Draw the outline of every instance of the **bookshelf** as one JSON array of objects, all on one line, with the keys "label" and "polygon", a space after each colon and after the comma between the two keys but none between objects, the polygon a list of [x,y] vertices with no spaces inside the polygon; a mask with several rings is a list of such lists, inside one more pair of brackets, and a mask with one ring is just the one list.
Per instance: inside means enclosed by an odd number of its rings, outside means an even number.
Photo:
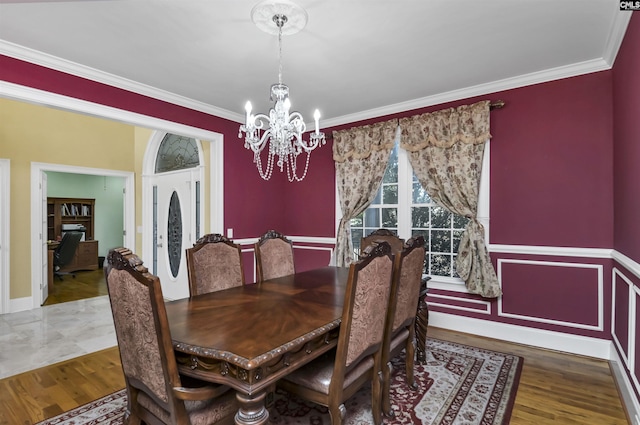
[{"label": "bookshelf", "polygon": [[62,268],[63,271],[91,270],[98,270],[98,241],[94,239],[94,225],[95,199],[81,198],[63,198],[49,197],[47,203],[47,222],[48,230],[47,239],[53,241],[61,239],[63,231],[63,225],[81,225],[86,229],[85,234],[85,240],[80,242],[74,258],[70,264]]},{"label": "bookshelf", "polygon": [[89,241],[94,239],[94,219],[95,199],[71,198],[60,198],[48,197],[48,240],[55,240],[62,235],[62,224],[82,224],[86,229],[85,240]]}]

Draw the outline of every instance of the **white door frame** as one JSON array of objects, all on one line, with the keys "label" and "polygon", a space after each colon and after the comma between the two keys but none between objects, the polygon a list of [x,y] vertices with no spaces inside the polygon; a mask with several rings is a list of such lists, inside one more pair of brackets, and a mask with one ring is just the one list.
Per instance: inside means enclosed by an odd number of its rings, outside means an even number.
[{"label": "white door frame", "polygon": [[42,224],[44,211],[41,205],[42,201],[39,197],[39,191],[44,173],[50,171],[77,174],[96,175],[114,177],[121,177],[125,179],[124,225],[125,237],[125,246],[135,247],[135,234],[134,230],[135,224],[135,176],[133,172],[128,172],[104,169],[73,166],[68,165],[31,162],[31,256],[32,308],[38,308],[42,305],[40,283],[44,281],[42,273],[41,239],[47,235],[42,235]]},{"label": "white door frame", "polygon": [[[201,195],[207,192],[207,182],[209,186],[210,225],[208,231],[204,225],[204,206],[206,201],[205,197],[201,196],[200,209],[200,215],[201,219],[200,228],[203,235],[207,233],[223,233],[224,222],[223,149],[223,135],[199,129],[192,129],[184,128],[179,131],[153,131],[143,157],[142,170],[142,223],[152,223],[153,217],[153,188],[155,173],[155,164],[157,151],[166,133],[171,133],[194,138],[198,147],[200,164],[199,169],[201,185]],[[153,230],[151,225],[142,226],[142,260],[149,268],[152,264],[153,242]],[[202,147],[205,142],[209,142],[209,181],[205,182],[206,172]]]},{"label": "white door frame", "polygon": [[0,314],[8,313],[10,308],[9,300],[10,294],[10,199],[10,160],[6,159],[0,159],[0,254]]},{"label": "white door frame", "polygon": [[[185,205],[185,199],[180,196],[181,211],[183,215],[183,250],[190,247],[189,244],[195,242],[195,228],[204,229],[204,202],[200,202],[198,214],[193,209],[197,195],[203,201],[205,190],[205,170],[202,143],[195,138],[198,154],[198,167],[155,174],[155,166],[159,149],[164,137],[170,132],[160,131],[154,131],[147,145],[143,159],[142,168],[142,190],[143,194],[142,215],[142,222],[151,224],[143,227],[143,237],[142,260],[147,267],[153,274],[153,253],[156,247],[153,246],[153,224],[153,189],[161,180],[164,188],[170,187],[187,197],[183,190],[177,188],[182,187],[185,177],[188,181],[188,197],[190,202]],[[174,277],[159,270],[168,271],[168,258],[162,254],[158,260],[158,269],[155,274],[159,276],[162,284],[164,297],[169,300],[179,298],[188,297],[188,290],[186,264],[184,253],[181,257],[179,275]],[[199,194],[196,194],[195,180],[200,182]],[[156,223],[166,230],[166,222]],[[201,217],[198,224],[192,220],[196,217]],[[159,210],[157,219],[165,217]],[[185,210],[191,212],[188,217],[184,217]],[[165,249],[160,249],[159,252],[166,253]],[[162,238],[163,232],[159,232],[159,237]],[[167,238],[161,242],[167,244]],[[163,209],[169,205],[162,205]]]}]

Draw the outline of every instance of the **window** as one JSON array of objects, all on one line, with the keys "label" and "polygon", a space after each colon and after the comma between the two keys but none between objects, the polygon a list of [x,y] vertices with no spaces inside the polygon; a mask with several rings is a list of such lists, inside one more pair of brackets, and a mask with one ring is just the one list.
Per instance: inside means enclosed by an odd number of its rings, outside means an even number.
[{"label": "window", "polygon": [[[396,141],[380,188],[373,202],[362,214],[351,220],[351,234],[354,251],[359,254],[361,238],[381,227],[394,231],[405,240],[413,236],[422,235],[425,239],[426,245],[425,268],[424,273],[432,276],[434,282],[455,283],[462,283],[455,269],[455,259],[462,234],[469,219],[451,213],[434,202],[422,187],[412,170],[407,154]],[[487,229],[486,222],[482,217],[486,214],[482,211],[488,203],[483,201],[483,197],[488,199],[488,181],[482,181],[480,190],[479,217]],[[485,150],[485,161],[484,170],[488,170],[488,144]]]},{"label": "window", "polygon": [[155,167],[155,172],[160,173],[197,167],[199,164],[199,151],[195,139],[178,135],[167,133],[163,139],[158,149]]}]

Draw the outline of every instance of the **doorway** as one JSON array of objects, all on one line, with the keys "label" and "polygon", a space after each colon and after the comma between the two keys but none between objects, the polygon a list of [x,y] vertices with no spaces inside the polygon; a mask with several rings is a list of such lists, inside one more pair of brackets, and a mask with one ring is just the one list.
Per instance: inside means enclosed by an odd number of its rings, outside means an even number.
[{"label": "doorway", "polygon": [[[47,183],[44,199],[47,203],[47,246],[48,260],[54,257],[55,248],[65,233],[65,227],[78,226],[83,234],[77,250],[79,254],[68,260],[69,264],[63,267],[60,274],[54,273],[55,265],[48,264],[46,272],[54,272],[53,276],[49,275],[48,295],[43,305],[50,305],[107,295],[106,282],[103,274],[102,265],[104,259],[111,248],[124,246],[125,242],[123,237],[124,221],[124,178],[111,176],[66,173],[46,171]],[[64,207],[73,211],[75,206],[76,215],[65,215]]]},{"label": "doorway", "polygon": [[[189,293],[185,250],[191,247],[200,236],[204,227],[204,186],[205,169],[202,143],[194,138],[163,132],[155,132],[148,145],[143,164],[143,198],[151,198],[151,203],[143,202],[143,222],[152,224],[145,227],[145,248],[143,252],[146,256],[144,261],[151,273],[159,277],[162,287],[163,296],[169,300],[188,297]],[[145,210],[144,205],[153,205]]]},{"label": "doorway", "polygon": [[[7,214],[0,219],[7,222],[7,230],[0,233],[0,239],[7,239],[7,243],[0,246],[4,260],[4,268],[0,263],[0,307],[5,312],[15,312],[41,307],[40,286],[43,282],[41,245],[42,247],[42,219],[39,205],[42,201],[38,197],[38,188],[42,181],[41,177],[42,173],[49,170],[85,174],[108,175],[124,175],[126,179],[126,228],[125,245],[133,247],[140,251],[147,265],[150,260],[144,257],[145,252],[148,257],[151,250],[148,246],[152,240],[147,221],[149,214],[145,214],[145,210],[150,209],[151,191],[142,190],[142,218],[137,229],[135,208],[136,198],[134,173],[114,173],[110,170],[95,170],[82,167],[72,167],[56,164],[32,163],[30,169],[29,205],[30,203],[29,234],[30,279],[31,295],[23,298],[9,299],[9,269],[11,252],[8,243],[8,204],[3,202]],[[12,99],[94,116],[129,124],[144,129],[158,129],[197,138],[203,142],[206,159],[206,181],[204,192],[207,205],[205,225],[212,232],[223,232],[224,215],[223,144],[224,138],[222,134],[208,130],[126,111],[69,97],[18,86],[0,87],[0,95]],[[2,186],[6,185],[6,190],[3,194],[3,199],[9,199],[9,176],[7,171],[7,178],[2,180]],[[136,196],[140,203],[140,192]]]},{"label": "doorway", "polygon": [[31,213],[32,255],[31,260],[32,268],[32,309],[41,306],[45,301],[45,293],[44,288],[48,283],[47,271],[49,266],[47,256],[43,255],[43,247],[46,243],[47,236],[44,232],[43,223],[47,221],[46,210],[43,206],[43,193],[47,186],[47,173],[52,172],[98,176],[119,177],[124,179],[123,224],[124,233],[122,242],[124,246],[135,246],[135,234],[132,229],[134,228],[135,218],[134,173],[57,164],[31,163]]}]

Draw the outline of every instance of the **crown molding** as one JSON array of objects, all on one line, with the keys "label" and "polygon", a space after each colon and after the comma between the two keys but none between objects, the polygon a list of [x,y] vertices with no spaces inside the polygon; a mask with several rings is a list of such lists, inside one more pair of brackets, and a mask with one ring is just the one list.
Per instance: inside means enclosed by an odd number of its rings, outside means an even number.
[{"label": "crown molding", "polygon": [[[601,58],[531,73],[519,76],[473,86],[372,109],[325,120],[323,120],[323,129],[374,118],[459,100],[556,80],[611,69],[623,39],[632,13],[615,13],[608,39]],[[240,123],[244,121],[244,115],[181,96],[92,68],[88,67],[12,43],[0,39],[0,54],[101,83],[160,100]]]},{"label": "crown molding", "polygon": [[57,57],[0,39],[0,54],[58,71],[146,96],[173,104],[237,122],[242,122],[244,118],[243,114],[236,113],[156,88],[73,62],[61,59]]},{"label": "crown molding", "polygon": [[[632,11],[617,11],[619,12],[614,14],[614,19],[611,30],[604,49],[603,59],[612,67],[613,67],[616,58],[632,15]],[[618,4],[614,5],[617,9]]]},{"label": "crown molding", "polygon": [[323,127],[331,127],[373,118],[431,106],[454,101],[498,92],[551,81],[600,71],[610,69],[609,64],[603,59],[596,59],[528,74],[464,88],[382,107],[323,121]]}]

